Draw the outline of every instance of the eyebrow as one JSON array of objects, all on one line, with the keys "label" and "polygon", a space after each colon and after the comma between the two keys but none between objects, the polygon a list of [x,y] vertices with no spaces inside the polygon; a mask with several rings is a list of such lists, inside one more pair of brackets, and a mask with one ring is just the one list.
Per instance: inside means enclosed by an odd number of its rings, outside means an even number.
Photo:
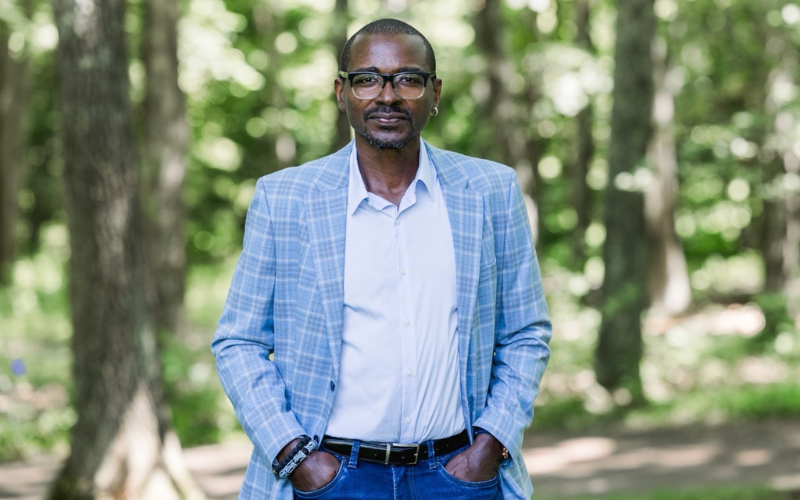
[{"label": "eyebrow", "polygon": [[[414,71],[425,71],[420,68],[413,66],[404,66],[396,69],[393,73],[409,72]],[[382,73],[378,68],[374,66],[369,66],[371,67],[366,67],[358,68],[350,72],[367,72]]]}]

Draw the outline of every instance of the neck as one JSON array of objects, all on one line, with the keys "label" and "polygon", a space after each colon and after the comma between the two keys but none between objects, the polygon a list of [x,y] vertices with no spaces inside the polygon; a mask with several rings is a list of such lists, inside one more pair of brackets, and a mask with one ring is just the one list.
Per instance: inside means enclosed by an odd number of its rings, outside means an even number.
[{"label": "neck", "polygon": [[357,135],[355,145],[357,154],[359,169],[366,187],[369,192],[376,194],[398,206],[408,187],[415,177],[419,166],[420,142],[418,137],[399,149],[390,149],[378,148],[370,144],[364,139]]}]

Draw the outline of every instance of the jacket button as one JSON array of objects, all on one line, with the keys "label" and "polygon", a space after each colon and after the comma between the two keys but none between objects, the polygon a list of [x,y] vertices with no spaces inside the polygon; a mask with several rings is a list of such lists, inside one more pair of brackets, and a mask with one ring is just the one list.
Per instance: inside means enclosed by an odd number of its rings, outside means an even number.
[{"label": "jacket button", "polygon": [[330,384],[331,391],[334,391],[335,389],[335,385],[334,381],[331,381]]}]

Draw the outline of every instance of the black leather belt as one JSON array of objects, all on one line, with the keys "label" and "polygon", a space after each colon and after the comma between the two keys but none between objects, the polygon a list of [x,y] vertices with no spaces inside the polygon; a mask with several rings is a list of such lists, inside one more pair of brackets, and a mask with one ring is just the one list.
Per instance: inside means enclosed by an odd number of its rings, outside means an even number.
[{"label": "black leather belt", "polygon": [[[358,457],[361,460],[389,465],[413,465],[428,459],[428,447],[426,443],[417,444],[383,443],[362,441],[359,448]],[[436,456],[444,455],[461,448],[469,444],[468,432],[464,430],[459,434],[446,438],[434,441],[433,445]],[[354,440],[324,436],[322,442],[323,448],[344,456],[350,456]]]}]

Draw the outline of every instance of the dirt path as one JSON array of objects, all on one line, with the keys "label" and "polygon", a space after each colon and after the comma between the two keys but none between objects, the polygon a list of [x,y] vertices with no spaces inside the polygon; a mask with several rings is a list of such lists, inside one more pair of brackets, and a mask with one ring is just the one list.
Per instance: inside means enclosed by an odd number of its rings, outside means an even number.
[{"label": "dirt path", "polygon": [[[525,440],[525,459],[536,489],[535,498],[567,498],[581,494],[599,494],[617,492],[637,492],[714,485],[767,485],[777,489],[800,490],[800,420],[771,422],[661,430],[642,433],[619,433],[598,435],[534,434]],[[186,449],[188,465],[207,494],[214,499],[234,499],[241,483],[251,447],[245,442]],[[0,499],[19,500],[42,500],[49,482],[57,470],[59,462],[57,457],[39,457],[27,462],[0,465]]]}]

